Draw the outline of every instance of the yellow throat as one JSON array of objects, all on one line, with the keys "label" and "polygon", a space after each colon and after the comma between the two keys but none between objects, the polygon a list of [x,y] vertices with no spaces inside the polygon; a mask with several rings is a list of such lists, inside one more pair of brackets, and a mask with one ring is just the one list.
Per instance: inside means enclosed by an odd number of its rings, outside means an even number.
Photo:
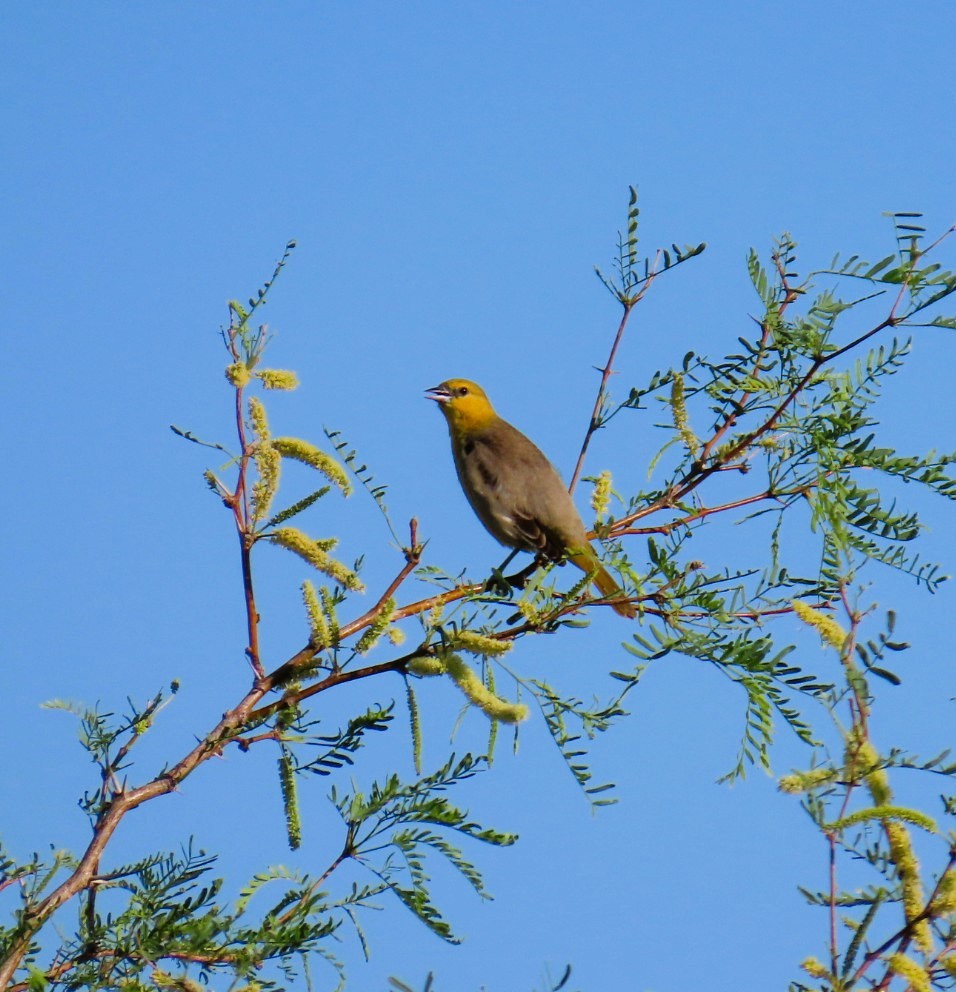
[{"label": "yellow throat", "polygon": [[470,380],[459,378],[451,378],[426,391],[426,395],[437,402],[448,423],[450,432],[455,436],[472,433],[486,427],[498,419],[497,414],[481,386]]}]

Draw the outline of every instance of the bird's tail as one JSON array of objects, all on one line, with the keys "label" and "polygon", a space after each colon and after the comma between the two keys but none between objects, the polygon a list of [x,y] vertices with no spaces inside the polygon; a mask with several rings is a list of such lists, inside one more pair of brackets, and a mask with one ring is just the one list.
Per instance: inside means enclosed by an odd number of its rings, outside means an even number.
[{"label": "bird's tail", "polygon": [[568,559],[580,569],[593,575],[593,582],[603,596],[609,600],[609,605],[621,616],[631,619],[636,618],[637,610],[633,603],[626,601],[624,592],[608,571],[600,562],[592,550],[591,554],[583,553],[572,554]]}]

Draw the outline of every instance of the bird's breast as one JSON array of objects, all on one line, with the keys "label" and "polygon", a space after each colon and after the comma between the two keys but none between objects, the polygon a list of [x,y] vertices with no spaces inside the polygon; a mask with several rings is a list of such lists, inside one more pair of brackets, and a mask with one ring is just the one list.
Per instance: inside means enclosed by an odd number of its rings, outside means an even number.
[{"label": "bird's breast", "polygon": [[453,446],[455,464],[461,485],[470,504],[484,526],[499,542],[511,547],[527,546],[515,524],[515,507],[519,500],[513,486],[506,453],[502,452],[494,437],[477,435],[463,438]]}]

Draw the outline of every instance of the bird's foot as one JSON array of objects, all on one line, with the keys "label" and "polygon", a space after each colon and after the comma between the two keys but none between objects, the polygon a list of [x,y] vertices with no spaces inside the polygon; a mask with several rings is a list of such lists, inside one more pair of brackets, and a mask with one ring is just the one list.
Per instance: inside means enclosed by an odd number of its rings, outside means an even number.
[{"label": "bird's foot", "polygon": [[483,585],[483,591],[489,593],[505,597],[510,597],[513,586],[508,577],[504,575],[502,568],[492,568],[490,576],[485,581]]}]

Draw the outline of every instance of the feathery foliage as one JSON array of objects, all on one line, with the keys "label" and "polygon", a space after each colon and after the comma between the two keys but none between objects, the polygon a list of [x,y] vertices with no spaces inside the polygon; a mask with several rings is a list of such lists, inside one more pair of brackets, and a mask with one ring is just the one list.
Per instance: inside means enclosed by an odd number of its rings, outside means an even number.
[{"label": "feathery foliage", "polygon": [[[800,275],[795,240],[779,237],[766,259],[751,251],[746,270],[760,306],[750,328],[722,355],[688,353],[614,396],[614,360],[629,321],[648,292],[705,250],[703,243],[640,254],[637,191],[632,187],[611,276],[597,274],[622,310],[570,487],[577,485],[597,430],[629,431],[652,415],[660,438],[641,491],[619,494],[604,468],[593,499],[603,563],[617,575],[639,618],[620,630],[631,672],[609,658],[610,698],[586,704],[598,681],[594,657],[576,671],[584,686],[558,689],[539,670],[551,635],[583,637],[596,605],[587,575],[569,580],[557,562],[540,560],[484,569],[478,577],[433,560],[412,519],[404,542],[390,519],[382,486],[338,431],[325,431],[333,452],[294,436],[273,437],[267,414],[299,380],[291,371],[260,367],[272,335],[258,317],[295,244],[289,242],[271,277],[247,304],[229,303],[225,378],[236,414],[234,449],[175,426],[175,434],[227,462],[202,474],[238,536],[248,686],[192,745],[157,772],[136,765],[134,746],[153,728],[178,687],[127,707],[123,715],[71,703],[50,704],[75,714],[98,777],[80,800],[93,831],[87,848],[20,859],[0,848],[0,891],[15,888],[19,898],[0,934],[0,989],[193,989],[225,979],[235,991],[285,988],[320,957],[343,988],[345,979],[332,943],[350,932],[368,952],[361,916],[379,896],[393,897],[443,941],[458,941],[453,924],[438,908],[432,875],[439,864],[487,899],[480,869],[465,853],[471,841],[510,847],[516,836],[483,826],[449,797],[490,764],[499,723],[523,719],[529,694],[543,717],[520,732],[548,732],[588,803],[597,808],[613,801],[611,781],[594,785],[587,746],[628,715],[623,705],[650,665],[676,654],[721,673],[741,694],[741,743],[726,778],[739,778],[753,765],[770,770],[774,737],[781,725],[808,749],[808,769],[781,778],[782,789],[797,796],[834,854],[873,874],[867,885],[804,893],[831,916],[826,959],[803,962],[817,989],[952,988],[956,982],[956,834],[941,825],[956,814],[956,797],[946,794],[933,814],[896,800],[889,776],[903,771],[949,781],[956,772],[947,751],[926,760],[894,746],[878,752],[869,735],[875,682],[890,690],[899,680],[890,658],[907,648],[892,629],[864,638],[866,612],[853,605],[854,589],[889,568],[933,593],[945,579],[941,566],[926,558],[924,524],[906,498],[915,488],[956,500],[956,454],[899,452],[882,438],[875,406],[909,354],[919,327],[956,328],[956,316],[943,310],[956,290],[956,275],[937,261],[952,230],[930,243],[918,214],[893,214],[893,251],[874,263],[853,255]],[[130,865],[113,864],[110,841],[126,814],[188,784],[192,773],[229,749],[270,749],[278,765],[290,847],[308,833],[310,786],[327,777],[343,827],[324,871],[316,875],[280,865],[261,870],[230,903],[213,858],[186,841],[178,854],[157,851]],[[295,553],[302,568],[324,573],[328,587],[301,580],[306,619],[301,648],[277,660],[263,647],[254,562],[277,547]],[[351,565],[330,556],[338,537],[312,537],[332,487],[348,494],[352,475],[377,505],[397,561],[392,576],[376,585],[362,570],[375,538],[354,528],[364,553]],[[408,676],[446,674],[463,690],[465,711],[481,710],[481,757],[448,755],[434,772],[421,775],[425,739],[440,720],[424,690],[414,693]],[[392,769],[364,790],[342,784],[376,740],[396,738],[392,700],[335,706],[340,686],[396,675],[405,686],[412,741],[391,744]],[[839,660],[829,667],[792,644],[795,613]],[[329,485],[290,496],[289,460],[322,473]],[[920,866],[924,842],[937,844],[935,875]],[[346,862],[363,880],[342,881]],[[479,658],[473,670],[457,653]],[[62,928],[70,905],[75,926]],[[820,742],[837,734],[836,751]]]}]

